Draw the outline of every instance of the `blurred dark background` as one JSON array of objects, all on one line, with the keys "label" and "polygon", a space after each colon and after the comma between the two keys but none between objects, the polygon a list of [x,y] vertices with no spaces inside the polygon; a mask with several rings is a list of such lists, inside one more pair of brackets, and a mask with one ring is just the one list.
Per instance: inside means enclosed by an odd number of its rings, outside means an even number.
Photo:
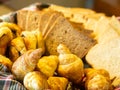
[{"label": "blurred dark background", "polygon": [[94,2],[93,9],[98,12],[103,12],[110,16],[113,15],[120,16],[120,0],[94,0]]},{"label": "blurred dark background", "polygon": [[0,15],[8,12],[17,10],[27,6],[33,3],[38,2],[47,3],[51,4],[50,3],[64,6],[69,7],[78,7],[89,8],[94,10],[98,12],[102,12],[105,13],[110,16],[114,14],[114,15],[119,16],[120,16],[120,0],[25,0],[27,1],[23,0],[0,0],[0,12],[3,12],[1,13],[0,14]]}]

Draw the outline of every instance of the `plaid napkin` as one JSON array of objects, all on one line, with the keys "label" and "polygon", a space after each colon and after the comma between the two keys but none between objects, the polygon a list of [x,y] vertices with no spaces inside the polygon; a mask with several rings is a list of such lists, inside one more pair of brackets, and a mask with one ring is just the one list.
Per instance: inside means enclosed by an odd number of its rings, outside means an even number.
[{"label": "plaid napkin", "polygon": [[0,90],[26,90],[26,89],[20,82],[16,81],[14,76],[13,76],[8,68],[2,64],[0,64]]}]

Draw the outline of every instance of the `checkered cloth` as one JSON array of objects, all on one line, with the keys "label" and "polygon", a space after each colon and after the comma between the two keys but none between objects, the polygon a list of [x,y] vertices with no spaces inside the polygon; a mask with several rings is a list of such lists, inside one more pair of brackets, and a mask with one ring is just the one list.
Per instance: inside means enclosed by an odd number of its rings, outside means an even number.
[{"label": "checkered cloth", "polygon": [[19,82],[15,80],[15,78],[11,73],[7,67],[2,64],[0,64],[0,90],[26,90],[24,86]]}]

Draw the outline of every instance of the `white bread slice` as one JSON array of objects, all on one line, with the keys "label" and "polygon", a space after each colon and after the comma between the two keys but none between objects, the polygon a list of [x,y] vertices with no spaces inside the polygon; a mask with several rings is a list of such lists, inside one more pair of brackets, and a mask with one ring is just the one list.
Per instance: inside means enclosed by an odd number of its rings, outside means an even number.
[{"label": "white bread slice", "polygon": [[89,51],[86,56],[86,61],[94,68],[103,69],[107,70],[110,74],[110,78],[113,79],[115,77],[120,77],[120,37],[116,38],[115,38],[111,40],[110,41],[103,44],[97,44],[89,50]]},{"label": "white bread slice", "polygon": [[95,34],[95,38],[98,39],[99,37],[99,35],[100,37],[102,33],[103,34],[105,30],[107,30],[109,26],[109,19],[106,17],[103,16],[97,20],[93,19],[89,18],[91,19],[87,19],[89,20],[85,23],[84,24],[85,28],[93,30],[94,34]]},{"label": "white bread slice", "polygon": [[91,18],[89,19],[98,19],[102,16],[106,16],[105,15],[104,13],[97,13],[94,11],[90,9],[82,8],[78,8],[74,7],[76,8],[65,7],[57,5],[52,4],[52,5],[49,6],[49,8],[47,8],[47,10],[50,9],[55,11],[62,12],[65,17],[68,18],[69,18],[70,21],[78,23],[84,23],[88,20],[87,19]]},{"label": "white bread slice", "polygon": [[110,24],[110,19],[106,17],[101,17],[97,23],[96,26],[96,30],[93,32],[96,33],[96,38],[99,44],[100,43],[105,43],[113,39],[114,38],[119,37],[118,31],[117,33],[116,31]]},{"label": "white bread slice", "polygon": [[93,30],[93,31],[95,38],[98,42],[99,43],[105,43],[109,41],[114,38],[119,37],[119,33],[110,25],[110,18],[108,18],[104,16],[102,16],[98,21],[94,19],[87,19],[89,20],[85,23],[84,24],[85,28]]},{"label": "white bread slice", "polygon": [[[73,18],[76,23],[76,19],[78,22],[78,18],[80,21],[80,18],[76,16],[80,15],[85,16],[83,15],[95,14],[95,11],[91,10],[92,9],[79,8],[75,8],[65,7],[57,5],[51,4],[49,8],[47,8],[55,11],[62,12],[66,18]],[[75,17],[72,16],[75,15]]]},{"label": "white bread slice", "polygon": [[116,31],[116,33],[117,31],[120,36],[120,21],[114,16],[112,16],[110,20],[110,24]]},{"label": "white bread slice", "polygon": [[103,44],[110,41],[115,38],[118,38],[119,36],[119,35],[112,27],[108,27],[103,33],[98,36],[100,37],[97,37],[97,39],[98,43]]},{"label": "white bread slice", "polygon": [[65,15],[64,16],[68,18],[72,16],[71,9],[72,8],[67,8],[62,6],[51,4],[49,8],[48,9],[56,11],[61,12]]}]

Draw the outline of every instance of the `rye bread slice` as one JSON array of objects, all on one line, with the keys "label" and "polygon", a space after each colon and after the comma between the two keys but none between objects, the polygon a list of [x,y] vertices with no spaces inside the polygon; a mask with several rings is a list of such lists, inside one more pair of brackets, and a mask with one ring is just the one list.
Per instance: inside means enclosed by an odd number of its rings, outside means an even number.
[{"label": "rye bread slice", "polygon": [[57,12],[53,12],[53,13],[50,18],[43,32],[43,37],[45,37],[47,33],[47,31],[48,33],[50,29],[51,31],[51,29],[54,25],[54,23],[59,16],[62,15],[61,13]]},{"label": "rye bread slice", "polygon": [[39,11],[30,11],[29,9],[28,14],[26,21],[26,25],[25,30],[30,30],[28,31],[36,30],[36,29],[40,30],[39,24],[40,25],[41,24],[40,20],[41,22],[41,16],[43,12]]},{"label": "rye bread slice", "polygon": [[28,10],[20,10],[18,11],[17,12],[17,25],[23,30],[25,30],[26,24],[26,19],[28,14]]},{"label": "rye bread slice", "polygon": [[74,28],[79,30],[80,31],[82,32],[80,33],[84,33],[89,36],[94,38],[93,33],[93,31],[88,29],[85,29],[83,24],[81,23],[71,22],[70,20],[70,22]]},{"label": "rye bread slice", "polygon": [[80,32],[79,30],[74,29],[72,25],[70,23],[65,17],[61,16],[59,16],[55,22],[55,23],[51,30],[49,30],[49,32],[46,37],[45,40],[46,48],[48,53],[54,55],[58,55],[57,51],[56,49],[59,44],[63,44],[67,46],[73,54],[75,54],[81,58],[83,58],[86,54],[90,48],[96,44],[96,41],[92,38],[85,34]]},{"label": "rye bread slice", "polygon": [[46,28],[47,23],[48,23],[50,18],[52,15],[54,11],[43,11],[43,15],[42,13],[40,24],[41,23],[39,27],[40,27],[41,32],[43,33],[45,28]]}]

